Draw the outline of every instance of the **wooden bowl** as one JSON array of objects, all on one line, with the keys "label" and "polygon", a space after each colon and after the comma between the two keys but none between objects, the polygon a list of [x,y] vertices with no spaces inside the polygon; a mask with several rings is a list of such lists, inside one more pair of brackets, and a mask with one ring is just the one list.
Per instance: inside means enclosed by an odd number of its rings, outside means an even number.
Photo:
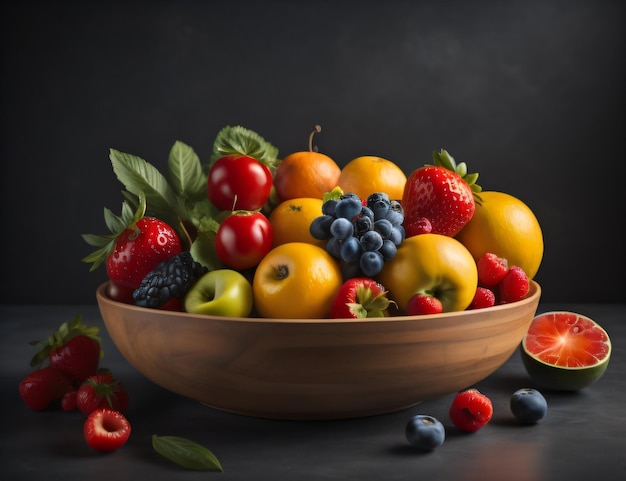
[{"label": "wooden bowl", "polygon": [[145,377],[166,389],[224,411],[263,418],[302,420],[351,418],[387,413],[408,408],[428,398],[438,397],[469,387],[490,375],[515,352],[535,315],[541,292],[540,286],[532,280],[529,295],[522,301],[490,308],[436,315],[393,317],[357,320],[316,319],[306,320],[286,320],[255,318],[227,318],[148,309],[117,302],[106,296],[106,282],[97,289],[97,301],[108,332],[122,355]]}]

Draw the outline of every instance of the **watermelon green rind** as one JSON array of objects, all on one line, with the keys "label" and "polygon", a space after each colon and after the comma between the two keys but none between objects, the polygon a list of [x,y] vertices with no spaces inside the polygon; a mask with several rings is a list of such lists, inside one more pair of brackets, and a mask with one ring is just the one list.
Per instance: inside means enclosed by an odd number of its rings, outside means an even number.
[{"label": "watermelon green rind", "polygon": [[520,352],[523,364],[532,380],[542,389],[561,391],[575,391],[583,389],[593,384],[603,376],[608,366],[612,347],[608,333],[596,322],[581,314],[565,312],[547,312],[536,316],[536,318],[556,314],[574,315],[594,324],[595,328],[600,329],[606,337],[605,343],[608,350],[604,357],[593,364],[585,366],[571,367],[559,366],[543,361],[528,350],[526,344],[526,335],[522,340]]}]

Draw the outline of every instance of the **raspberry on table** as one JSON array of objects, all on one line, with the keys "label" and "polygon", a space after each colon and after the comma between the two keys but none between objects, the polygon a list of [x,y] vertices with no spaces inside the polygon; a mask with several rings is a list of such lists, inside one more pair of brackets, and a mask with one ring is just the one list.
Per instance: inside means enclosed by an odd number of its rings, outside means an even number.
[{"label": "raspberry on table", "polygon": [[449,412],[449,416],[454,425],[460,430],[468,432],[475,432],[487,424],[490,420],[493,414],[493,407],[490,399],[475,388],[471,388],[460,392],[455,396]]}]

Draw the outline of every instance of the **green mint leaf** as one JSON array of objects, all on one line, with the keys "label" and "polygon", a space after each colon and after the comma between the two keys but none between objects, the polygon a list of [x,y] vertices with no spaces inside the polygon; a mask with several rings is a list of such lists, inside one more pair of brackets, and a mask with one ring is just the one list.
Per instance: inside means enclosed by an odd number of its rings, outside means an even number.
[{"label": "green mint leaf", "polygon": [[172,187],[178,196],[192,200],[199,200],[207,197],[207,178],[203,171],[199,157],[191,147],[180,141],[176,141],[170,152],[168,160],[168,169]]},{"label": "green mint leaf", "polygon": [[278,149],[262,137],[257,133],[241,126],[226,126],[218,134],[214,142],[210,165],[220,158],[227,155],[236,154],[246,155],[254,158],[266,165],[272,170],[276,168],[280,162],[278,159]]},{"label": "green mint leaf", "polygon": [[111,149],[110,158],[114,171],[118,179],[130,193],[139,196],[143,193],[146,198],[147,207],[146,212],[173,226],[178,223],[179,199],[165,177],[160,173],[158,169],[140,157]]},{"label": "green mint leaf", "polygon": [[166,458],[184,468],[199,471],[216,471],[223,472],[223,469],[217,457],[209,450],[203,446],[190,440],[181,437],[173,436],[162,436],[152,435],[152,443],[154,450]]},{"label": "green mint leaf", "polygon": [[199,231],[190,248],[190,252],[195,260],[199,263],[204,266],[210,271],[224,267],[224,265],[217,255],[215,248],[215,243],[216,231],[208,230],[204,231]]}]

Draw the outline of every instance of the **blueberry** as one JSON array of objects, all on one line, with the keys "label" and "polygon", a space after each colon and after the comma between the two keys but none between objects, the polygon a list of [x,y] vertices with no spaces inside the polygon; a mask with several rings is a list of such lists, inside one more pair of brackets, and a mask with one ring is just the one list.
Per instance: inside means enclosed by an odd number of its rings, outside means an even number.
[{"label": "blueberry", "polygon": [[389,238],[396,246],[399,246],[404,240],[406,235],[403,226],[394,226],[390,235]]},{"label": "blueberry", "polygon": [[395,256],[397,252],[397,248],[395,244],[389,239],[385,239],[382,246],[379,250],[385,260],[385,261],[390,260]]},{"label": "blueberry", "polygon": [[392,223],[386,219],[379,219],[374,222],[374,230],[380,234],[383,239],[388,239],[391,234],[393,227]]},{"label": "blueberry", "polygon": [[371,230],[364,233],[360,238],[360,242],[362,246],[364,251],[376,251],[380,249],[383,245],[383,238],[379,232]]},{"label": "blueberry", "polygon": [[410,444],[424,451],[431,451],[442,445],[445,439],[445,429],[442,423],[434,417],[426,415],[414,415],[409,421],[406,426],[405,433],[406,437]]},{"label": "blueberry", "polygon": [[362,249],[360,243],[356,237],[349,237],[342,242],[340,250],[340,257],[344,262],[352,263],[358,261],[362,253]]},{"label": "blueberry", "polygon": [[530,388],[523,388],[514,392],[510,400],[510,407],[512,412],[519,422],[526,424],[535,424],[547,414],[547,402],[543,395],[537,390]]},{"label": "blueberry", "polygon": [[374,251],[367,251],[362,254],[359,260],[359,266],[364,275],[368,277],[373,277],[380,273],[382,269],[384,263],[384,259],[381,253]]},{"label": "blueberry", "polygon": [[332,256],[338,259],[342,258],[341,257],[341,252],[342,242],[338,239],[334,237],[330,239],[329,239],[326,244],[326,251]]},{"label": "blueberry", "polygon": [[370,208],[366,206],[362,206],[361,213],[361,214],[359,215],[368,217],[371,221],[374,221],[374,214]]},{"label": "blueberry", "polygon": [[332,222],[330,226],[330,232],[332,236],[341,240],[345,239],[352,236],[354,232],[354,227],[351,221],[343,217],[339,217]]},{"label": "blueberry", "polygon": [[331,200],[328,200],[322,204],[322,214],[327,215],[334,216],[335,212],[335,208],[337,204],[338,201],[334,199],[329,199]]},{"label": "blueberry", "polygon": [[356,235],[359,236],[372,229],[373,225],[373,221],[367,216],[362,215],[356,219],[354,223]]},{"label": "blueberry", "polygon": [[309,229],[312,236],[317,239],[322,240],[327,240],[331,238],[330,227],[333,221],[334,221],[334,217],[330,215],[323,215],[314,219],[311,224]]},{"label": "blueberry", "polygon": [[335,217],[349,219],[350,221],[355,217],[360,214],[363,206],[360,201],[358,197],[347,197],[345,198],[341,198],[337,203],[335,207],[334,213]]}]

